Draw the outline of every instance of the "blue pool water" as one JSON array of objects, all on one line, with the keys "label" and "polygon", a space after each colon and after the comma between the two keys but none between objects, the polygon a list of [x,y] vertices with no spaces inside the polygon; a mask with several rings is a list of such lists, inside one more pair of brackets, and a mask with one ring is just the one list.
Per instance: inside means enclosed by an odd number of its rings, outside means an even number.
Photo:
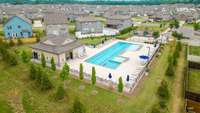
[{"label": "blue pool water", "polygon": [[117,62],[113,60],[112,59],[118,56],[128,49],[130,47],[135,50],[137,50],[138,49],[140,45],[133,44],[124,42],[119,42],[115,44],[99,53],[93,56],[86,60],[86,62],[93,64],[99,65],[105,67],[112,69],[116,69],[121,63],[119,62],[121,61]]}]

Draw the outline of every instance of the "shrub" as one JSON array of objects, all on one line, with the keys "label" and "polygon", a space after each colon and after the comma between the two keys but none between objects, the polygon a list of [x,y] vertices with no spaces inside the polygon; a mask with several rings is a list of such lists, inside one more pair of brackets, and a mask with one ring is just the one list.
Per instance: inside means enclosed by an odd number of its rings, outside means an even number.
[{"label": "shrub", "polygon": [[161,83],[161,84],[158,89],[158,92],[157,92],[160,97],[164,99],[169,99],[169,94],[168,85],[166,81],[164,79]]},{"label": "shrub", "polygon": [[83,70],[83,66],[81,62],[80,67],[80,71],[79,76],[82,81],[84,79]]},{"label": "shrub", "polygon": [[46,65],[46,60],[44,54],[42,52],[41,57],[42,68],[43,66],[45,69]]},{"label": "shrub", "polygon": [[52,88],[53,86],[51,82],[48,77],[48,75],[44,70],[42,73],[41,80],[40,84],[41,90],[48,90]]},{"label": "shrub", "polygon": [[15,42],[11,39],[9,42],[9,46],[13,47],[14,45],[15,47]]},{"label": "shrub", "polygon": [[17,45],[22,45],[23,43],[21,39],[19,37],[17,40]]},{"label": "shrub", "polygon": [[118,83],[118,92],[123,92],[123,84],[122,77],[120,77]]},{"label": "shrub", "polygon": [[96,74],[95,67],[92,67],[92,74],[91,78],[92,82],[92,85],[95,85],[96,83]]},{"label": "shrub", "polygon": [[61,100],[64,99],[65,93],[63,86],[64,85],[60,85],[57,89],[55,96],[56,101],[57,100]]},{"label": "shrub", "polygon": [[123,34],[125,34],[131,32],[133,30],[132,26],[127,28],[126,28],[120,31],[121,36]]},{"label": "shrub", "polygon": [[194,26],[194,30],[200,30],[200,22],[198,23],[194,23],[193,28]]},{"label": "shrub", "polygon": [[54,71],[56,71],[56,66],[53,56],[51,59],[51,69]]},{"label": "shrub", "polygon": [[22,51],[21,56],[22,60],[24,63],[28,63],[30,60],[30,58],[27,53],[28,52]]},{"label": "shrub", "polygon": [[10,51],[7,51],[6,55],[5,53],[5,57],[6,59],[4,60],[12,66],[14,66],[18,64],[18,61],[17,56],[14,52]]},{"label": "shrub", "polygon": [[36,78],[37,71],[37,67],[33,64],[30,65],[30,70],[29,77],[31,80],[35,80]]},{"label": "shrub", "polygon": [[160,35],[161,34],[157,31],[152,33],[154,34],[153,35],[154,39],[157,39]]},{"label": "shrub", "polygon": [[167,101],[163,99],[162,98],[159,102],[160,107],[162,108],[166,108],[167,106]]},{"label": "shrub", "polygon": [[86,110],[82,103],[81,103],[79,99],[76,98],[73,104],[72,113],[86,113]]},{"label": "shrub", "polygon": [[69,78],[69,68],[68,64],[65,63],[62,70],[60,74],[60,76],[63,81]]},{"label": "shrub", "polygon": [[170,61],[166,71],[166,75],[169,76],[174,76],[174,65],[173,67],[174,58],[172,63],[172,61]]}]

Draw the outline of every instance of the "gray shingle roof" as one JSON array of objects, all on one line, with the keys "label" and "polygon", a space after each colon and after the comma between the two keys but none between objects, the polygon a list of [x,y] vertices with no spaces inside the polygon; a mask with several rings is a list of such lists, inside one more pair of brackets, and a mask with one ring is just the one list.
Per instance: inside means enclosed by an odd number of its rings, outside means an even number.
[{"label": "gray shingle roof", "polygon": [[91,22],[100,21],[95,18],[90,16],[86,16],[88,17],[80,17],[76,19],[76,21],[81,22]]},{"label": "gray shingle roof", "polygon": [[66,24],[67,22],[67,16],[65,14],[61,13],[47,13],[46,15],[45,13],[44,20],[45,24],[49,25],[62,24]]},{"label": "gray shingle roof", "polygon": [[106,17],[108,18],[106,19],[110,19],[121,20],[126,20],[131,19],[131,16],[127,15],[111,15]]},{"label": "gray shingle roof", "polygon": [[40,42],[36,44],[32,45],[32,48],[38,50],[40,50],[48,52],[55,54],[59,54],[70,51],[83,45],[84,44],[82,44],[76,40],[68,37],[69,38],[65,37],[49,37]]}]

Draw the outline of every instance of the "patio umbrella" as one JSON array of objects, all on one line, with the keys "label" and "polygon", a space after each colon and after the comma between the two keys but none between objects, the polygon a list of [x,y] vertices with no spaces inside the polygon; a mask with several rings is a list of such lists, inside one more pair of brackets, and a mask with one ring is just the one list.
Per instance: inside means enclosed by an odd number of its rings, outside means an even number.
[{"label": "patio umbrella", "polygon": [[131,80],[130,79],[130,76],[128,74],[126,80],[127,81]]},{"label": "patio umbrella", "polygon": [[111,73],[110,72],[108,76],[110,80],[112,77]]},{"label": "patio umbrella", "polygon": [[142,55],[138,57],[141,59],[144,60],[149,60],[149,56],[143,55]]}]

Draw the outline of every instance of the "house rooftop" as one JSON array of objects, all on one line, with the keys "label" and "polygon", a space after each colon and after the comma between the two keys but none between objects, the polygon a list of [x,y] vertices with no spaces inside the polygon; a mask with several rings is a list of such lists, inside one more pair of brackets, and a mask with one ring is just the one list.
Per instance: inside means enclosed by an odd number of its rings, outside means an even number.
[{"label": "house rooftop", "polygon": [[95,18],[90,16],[86,16],[88,17],[80,17],[76,19],[76,21],[81,22],[91,22],[100,21]]},{"label": "house rooftop", "polygon": [[7,23],[15,17],[21,18],[23,20],[30,24],[32,24],[32,21],[31,20],[27,18],[22,15],[15,15],[17,16],[13,16],[8,19]]},{"label": "house rooftop", "polygon": [[31,46],[33,49],[40,50],[55,54],[59,54],[70,51],[73,49],[74,49],[83,45],[84,44],[82,44],[70,36],[55,36],[51,35],[53,36],[49,36],[45,38],[45,39],[38,43]]},{"label": "house rooftop", "polygon": [[49,25],[62,24],[66,24],[67,22],[67,16],[63,13],[46,13],[44,17],[44,20],[45,24]]},{"label": "house rooftop", "polygon": [[108,18],[106,19],[110,19],[121,20],[126,20],[131,19],[131,16],[129,15],[110,15],[106,17]]}]

